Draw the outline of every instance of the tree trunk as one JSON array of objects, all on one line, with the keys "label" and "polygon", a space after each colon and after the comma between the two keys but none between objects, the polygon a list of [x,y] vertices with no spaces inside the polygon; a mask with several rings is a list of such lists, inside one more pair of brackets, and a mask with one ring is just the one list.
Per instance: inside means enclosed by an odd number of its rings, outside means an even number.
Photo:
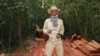
[{"label": "tree trunk", "polygon": [[20,48],[22,48],[22,39],[21,34],[22,36],[21,31],[21,29],[20,18],[19,12],[17,10],[17,14],[18,24],[18,33],[20,44]]}]

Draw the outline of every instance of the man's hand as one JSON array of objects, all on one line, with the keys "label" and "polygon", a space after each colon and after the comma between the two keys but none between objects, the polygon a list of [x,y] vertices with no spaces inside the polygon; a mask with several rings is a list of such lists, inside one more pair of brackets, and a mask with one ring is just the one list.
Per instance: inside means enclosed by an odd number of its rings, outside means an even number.
[{"label": "man's hand", "polygon": [[51,33],[52,31],[53,30],[48,30],[48,33]]},{"label": "man's hand", "polygon": [[54,29],[50,30],[49,28],[48,33],[50,33],[56,29]]},{"label": "man's hand", "polygon": [[65,37],[63,35],[58,33],[56,37],[58,38],[65,39]]},{"label": "man's hand", "polygon": [[45,42],[49,40],[49,36],[47,35],[45,35]]},{"label": "man's hand", "polygon": [[62,34],[57,34],[57,38],[61,38],[62,36]]}]

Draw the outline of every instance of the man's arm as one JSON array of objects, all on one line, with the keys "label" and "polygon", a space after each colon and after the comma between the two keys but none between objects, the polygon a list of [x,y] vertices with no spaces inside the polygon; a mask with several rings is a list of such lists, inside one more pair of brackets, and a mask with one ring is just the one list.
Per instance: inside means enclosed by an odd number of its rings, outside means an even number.
[{"label": "man's arm", "polygon": [[44,35],[45,33],[45,42],[49,39],[48,32],[49,34],[48,29],[47,19],[44,23],[43,30]]},{"label": "man's arm", "polygon": [[62,20],[60,31],[59,33],[63,35],[64,33],[64,25]]},{"label": "man's arm", "polygon": [[47,25],[47,21],[46,19],[44,23],[43,30],[44,34],[48,34],[48,29]]},{"label": "man's arm", "polygon": [[61,23],[59,34],[58,32],[57,37],[58,38],[65,39],[64,34],[63,36],[64,32],[64,27],[62,19],[60,23]]}]

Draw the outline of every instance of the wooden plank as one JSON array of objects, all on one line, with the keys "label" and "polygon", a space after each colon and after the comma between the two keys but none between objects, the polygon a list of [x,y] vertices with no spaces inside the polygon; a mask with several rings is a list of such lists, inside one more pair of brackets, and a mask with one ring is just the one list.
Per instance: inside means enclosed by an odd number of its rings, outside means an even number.
[{"label": "wooden plank", "polygon": [[86,39],[82,38],[81,37],[81,41],[84,43],[88,43],[88,41]]},{"label": "wooden plank", "polygon": [[79,50],[88,55],[89,55],[89,51],[86,47],[80,46],[82,47],[78,47]]},{"label": "wooden plank", "polygon": [[91,53],[96,53],[98,51],[96,49],[91,46],[87,44],[85,46],[90,52]]},{"label": "wooden plank", "polygon": [[77,40],[72,42],[78,46],[81,46],[83,44],[79,41]]},{"label": "wooden plank", "polygon": [[78,46],[81,46],[87,43],[85,42],[80,40],[76,40],[72,42],[74,43]]},{"label": "wooden plank", "polygon": [[100,54],[100,50],[98,50],[97,53]]},{"label": "wooden plank", "polygon": [[79,47],[74,43],[72,42],[70,44],[74,49],[75,47],[75,49]]},{"label": "wooden plank", "polygon": [[100,50],[100,47],[94,43],[92,42],[87,43],[98,50]]},{"label": "wooden plank", "polygon": [[78,42],[79,46],[80,46],[84,43],[80,40],[75,40]]},{"label": "wooden plank", "polygon": [[100,54],[92,54],[89,56],[100,56]]},{"label": "wooden plank", "polygon": [[92,42],[100,46],[100,44],[94,40],[92,40]]},{"label": "wooden plank", "polygon": [[83,45],[89,42],[87,41],[83,38],[80,39],[74,40],[73,39],[73,43],[74,43],[79,46]]},{"label": "wooden plank", "polygon": [[92,40],[92,43],[95,43],[93,44],[100,48],[100,44],[94,40]]},{"label": "wooden plank", "polygon": [[97,50],[89,45],[88,44],[84,44],[86,45],[83,45],[79,47],[78,46],[79,50],[80,50],[88,55],[92,54],[97,53]]}]

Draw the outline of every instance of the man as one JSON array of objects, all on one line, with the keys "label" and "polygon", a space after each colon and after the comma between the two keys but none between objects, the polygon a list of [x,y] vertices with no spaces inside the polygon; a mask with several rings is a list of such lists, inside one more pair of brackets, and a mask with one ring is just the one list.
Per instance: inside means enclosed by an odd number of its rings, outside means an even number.
[{"label": "man", "polygon": [[59,18],[58,17],[58,12],[60,11],[56,6],[52,6],[50,7],[52,8],[48,9],[48,13],[52,16],[50,18],[46,19],[44,24],[43,31],[45,35],[46,33],[49,37],[49,38],[46,42],[46,47],[45,52],[46,56],[52,56],[54,49],[55,48],[57,55],[58,56],[63,56],[63,47],[61,37],[62,34],[63,36],[64,30],[63,21]]}]

